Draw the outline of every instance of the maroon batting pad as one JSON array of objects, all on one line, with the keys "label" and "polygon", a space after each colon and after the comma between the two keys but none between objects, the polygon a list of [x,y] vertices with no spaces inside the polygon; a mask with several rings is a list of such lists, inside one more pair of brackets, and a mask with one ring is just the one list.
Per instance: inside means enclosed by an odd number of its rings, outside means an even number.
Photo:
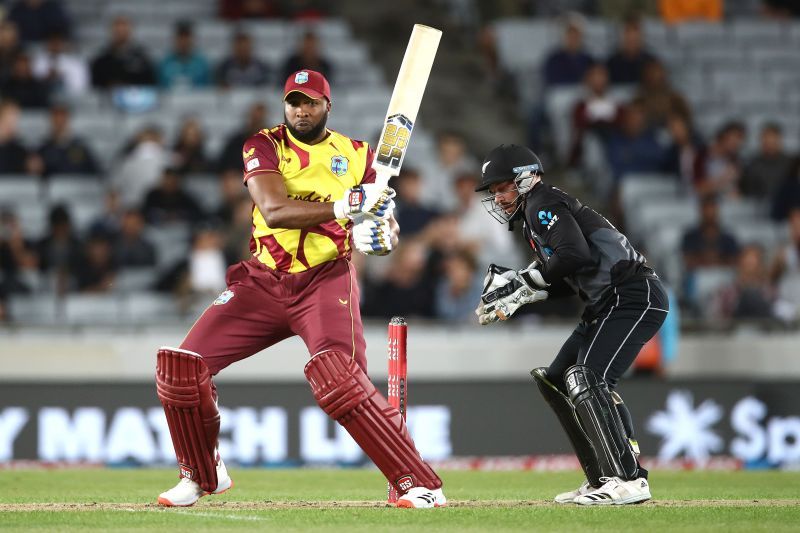
[{"label": "maroon batting pad", "polygon": [[314,356],[305,366],[305,374],[311,386],[312,392],[320,407],[333,419],[341,424],[386,477],[398,490],[401,494],[416,486],[422,486],[431,489],[441,488],[442,481],[418,453],[398,410],[388,404],[387,400],[380,394],[351,356],[335,351],[325,351]]},{"label": "maroon batting pad", "polygon": [[219,412],[215,401],[209,369],[201,357],[191,352],[165,348],[158,350],[157,360],[156,379],[158,396],[164,408],[170,432],[180,469],[180,477],[187,477],[197,482],[204,491],[211,492],[217,488],[216,458],[215,456],[220,424]]}]

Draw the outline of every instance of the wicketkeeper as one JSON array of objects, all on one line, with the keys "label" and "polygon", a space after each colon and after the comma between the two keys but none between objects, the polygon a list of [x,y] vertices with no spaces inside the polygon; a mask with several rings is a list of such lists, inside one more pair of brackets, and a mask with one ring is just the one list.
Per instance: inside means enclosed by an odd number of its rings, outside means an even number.
[{"label": "wicketkeeper", "polygon": [[647,472],[638,462],[639,449],[634,434],[630,413],[615,389],[619,379],[635,359],[643,345],[654,336],[665,319],[669,308],[668,298],[659,278],[624,235],[599,214],[570,195],[542,181],[543,169],[539,158],[529,149],[514,145],[501,145],[490,152],[483,163],[481,181],[476,190],[492,193],[482,201],[490,214],[502,223],[522,222],[524,234],[536,258],[531,264],[520,270],[490,265],[477,313],[481,326],[509,319],[521,306],[561,295],[577,294],[586,305],[580,322],[549,367],[534,369],[531,373],[543,397],[553,410],[567,434],[586,476],[586,480],[578,489],[557,495],[555,502],[588,505],[630,504],[651,499]]}]

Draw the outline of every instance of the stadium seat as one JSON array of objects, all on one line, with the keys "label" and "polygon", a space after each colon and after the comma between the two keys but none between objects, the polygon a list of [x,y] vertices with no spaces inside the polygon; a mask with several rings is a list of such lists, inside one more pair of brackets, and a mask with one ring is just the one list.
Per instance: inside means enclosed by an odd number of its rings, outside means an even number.
[{"label": "stadium seat", "polygon": [[691,292],[690,297],[696,304],[702,316],[709,317],[713,311],[713,306],[716,301],[720,290],[729,285],[735,280],[735,269],[724,267],[706,267],[697,269],[692,274],[692,283],[693,289]]},{"label": "stadium seat", "polygon": [[50,177],[47,189],[47,197],[51,204],[60,203],[66,203],[70,204],[75,203],[102,205],[103,199],[106,193],[106,188],[103,182],[100,181],[97,176],[89,174],[55,174]]},{"label": "stadium seat", "polygon": [[120,270],[115,277],[113,288],[115,291],[125,293],[146,291],[152,289],[157,279],[157,271],[151,267],[139,267],[135,268],[125,268]]},{"label": "stadium seat", "polygon": [[192,174],[186,176],[183,182],[185,189],[196,199],[200,202],[203,208],[208,212],[216,211],[221,206],[221,201],[220,180],[216,175]]},{"label": "stadium seat", "polygon": [[176,306],[176,299],[171,295],[165,295],[153,292],[143,291],[136,291],[129,293],[123,297],[122,302],[123,317],[127,323],[138,325],[149,325],[169,323],[170,320],[175,321],[180,315]]},{"label": "stadium seat", "polygon": [[122,309],[118,296],[111,294],[69,294],[63,298],[63,320],[70,325],[82,325],[86,326],[99,325],[114,325],[122,322]]},{"label": "stadium seat", "polygon": [[8,305],[9,313],[12,323],[39,325],[53,325],[60,321],[60,317],[59,300],[52,294],[34,294],[30,295],[14,295],[10,297]]},{"label": "stadium seat", "polygon": [[19,207],[36,203],[42,201],[44,191],[39,178],[35,176],[11,174],[0,174],[0,207],[14,206]]}]

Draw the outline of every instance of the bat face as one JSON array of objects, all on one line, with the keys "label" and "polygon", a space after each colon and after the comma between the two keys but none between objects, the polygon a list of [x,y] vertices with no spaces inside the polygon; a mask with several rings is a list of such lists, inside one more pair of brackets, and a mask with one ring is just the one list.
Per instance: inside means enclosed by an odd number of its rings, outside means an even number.
[{"label": "bat face", "polygon": [[401,114],[394,114],[387,118],[376,152],[375,164],[380,165],[395,173],[399,171],[408,146],[414,123],[405,116]]}]

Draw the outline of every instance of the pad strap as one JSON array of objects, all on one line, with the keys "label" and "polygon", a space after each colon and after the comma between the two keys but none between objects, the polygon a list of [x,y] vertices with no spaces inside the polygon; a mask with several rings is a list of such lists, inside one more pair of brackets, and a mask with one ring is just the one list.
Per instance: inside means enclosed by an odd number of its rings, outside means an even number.
[{"label": "pad strap", "polygon": [[564,375],[571,401],[589,440],[594,447],[602,474],[606,477],[618,477],[624,480],[637,479],[638,464],[624,425],[605,380],[586,365],[575,365],[567,369]]},{"label": "pad strap", "polygon": [[441,488],[442,482],[429,465],[422,460],[409,434],[406,426],[398,410],[390,405],[378,391],[366,375],[350,356],[336,351],[326,351],[315,355],[305,366],[305,375],[311,386],[312,392],[320,407],[333,419],[342,425],[401,495],[414,487]]},{"label": "pad strap", "polygon": [[594,449],[578,419],[573,406],[568,397],[560,391],[547,378],[547,368],[541,367],[530,371],[542,395],[557,417],[567,435],[589,483],[597,489],[601,486],[600,478],[602,474]]},{"label": "pad strap", "polygon": [[201,356],[192,352],[170,348],[162,348],[158,351],[156,372],[157,394],[163,406],[180,469],[180,477],[186,477],[198,483],[203,490],[210,492],[216,490],[218,483],[216,465],[217,461],[216,450],[220,424],[220,418],[214,395],[210,371]]}]

